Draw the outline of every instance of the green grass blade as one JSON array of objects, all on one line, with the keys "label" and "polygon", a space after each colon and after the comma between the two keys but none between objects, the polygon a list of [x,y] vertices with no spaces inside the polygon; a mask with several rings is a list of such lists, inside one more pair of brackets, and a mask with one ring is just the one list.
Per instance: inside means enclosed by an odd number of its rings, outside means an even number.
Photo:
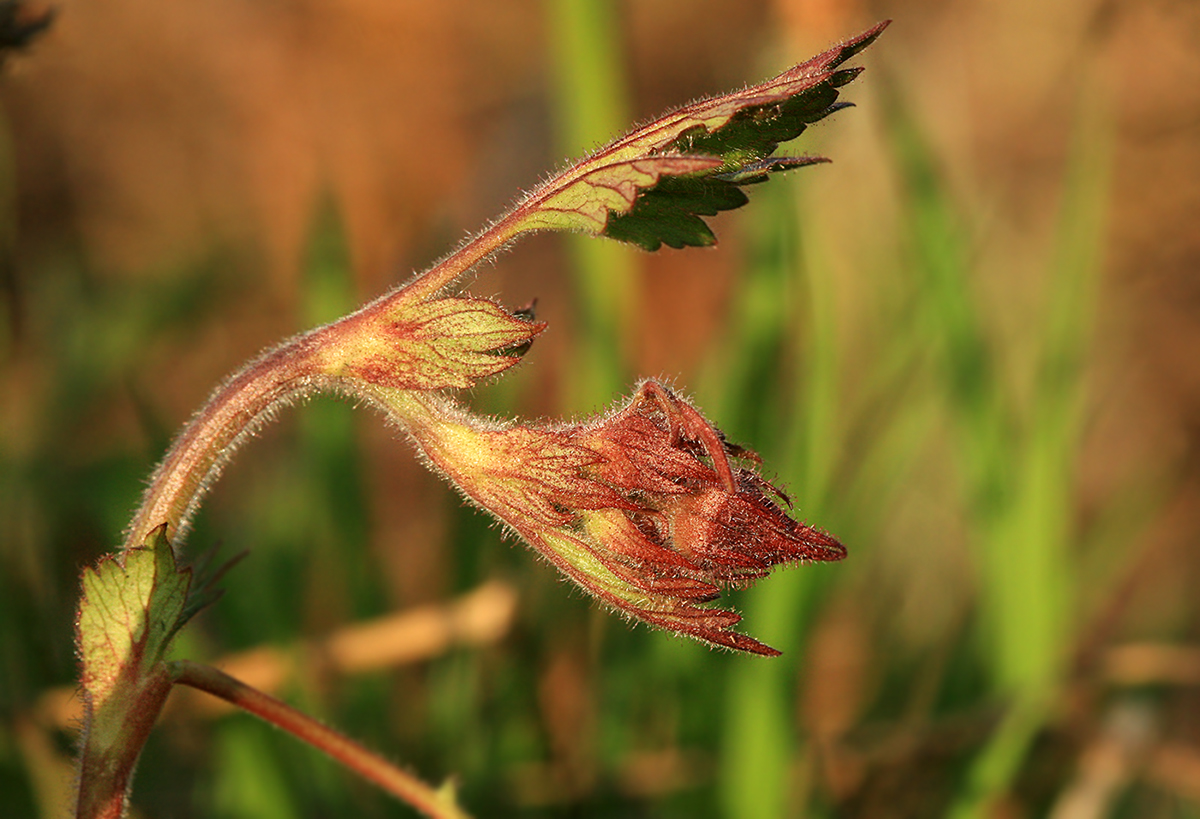
[{"label": "green grass blade", "polygon": [[[837,401],[836,342],[832,285],[821,262],[822,249],[801,214],[801,191],[783,188],[761,192],[752,251],[754,260],[740,283],[733,327],[722,343],[739,354],[712,389],[738,405],[723,407],[722,422],[735,419],[733,429],[747,429],[747,443],[763,449],[788,477],[801,513],[815,513],[827,492],[831,474],[835,435],[832,422]],[[740,661],[731,667],[723,744],[721,794],[725,816],[772,817],[788,814],[800,795],[794,775],[799,746],[794,723],[794,681],[803,643],[824,578],[815,567],[801,567],[777,574],[745,595],[745,615],[784,656],[767,663]]]},{"label": "green grass blade", "polygon": [[[570,157],[594,149],[626,127],[629,119],[616,4],[608,0],[547,0],[547,19],[552,55],[557,150]],[[630,377],[624,353],[637,318],[636,267],[632,251],[616,242],[602,241],[590,237],[566,236],[573,280],[577,296],[576,363],[568,373],[566,403],[571,411],[590,411],[612,399]]]}]

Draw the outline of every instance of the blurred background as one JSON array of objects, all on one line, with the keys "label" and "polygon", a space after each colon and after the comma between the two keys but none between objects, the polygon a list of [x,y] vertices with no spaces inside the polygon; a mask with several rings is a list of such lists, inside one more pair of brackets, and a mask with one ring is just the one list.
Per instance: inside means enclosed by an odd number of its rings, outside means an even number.
[{"label": "blurred background", "polygon": [[[732,598],[748,632],[786,652],[777,660],[735,655],[631,625],[601,610],[443,487],[376,416],[330,400],[291,409],[247,447],[210,496],[186,552],[250,553],[225,579],[226,597],[186,629],[176,649],[273,691],[435,781],[452,775],[478,817],[1198,817],[1200,806],[1200,229],[1200,6],[1190,0],[516,0],[504,3],[402,0],[211,0],[201,3],[63,0],[48,31],[4,60],[0,85],[0,795],[6,817],[63,817],[78,717],[71,627],[79,572],[119,543],[144,481],[174,434],[223,376],[270,343],[341,314],[430,263],[566,160],[668,107],[766,77],[885,17],[895,23],[856,63],[869,68],[842,96],[854,103],[785,148],[834,158],[753,190],[750,206],[717,219],[718,249],[638,253],[608,242],[534,236],[482,269],[470,289],[518,308],[533,299],[550,326],[518,370],[464,398],[479,411],[536,418],[579,417],[606,408],[645,374],[674,382],[736,441],[758,451],[808,522],[836,533],[851,550],[843,564],[791,568]],[[405,817],[413,814],[281,733],[196,696],[175,696],[139,765],[135,817]],[[46,7],[5,4],[27,21]]]}]

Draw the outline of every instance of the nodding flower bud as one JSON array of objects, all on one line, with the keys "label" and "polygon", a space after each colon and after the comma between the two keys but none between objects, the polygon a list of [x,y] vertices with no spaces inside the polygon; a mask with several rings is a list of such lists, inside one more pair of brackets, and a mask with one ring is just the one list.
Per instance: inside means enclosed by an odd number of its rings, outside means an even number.
[{"label": "nodding flower bud", "polygon": [[826,533],[793,520],[781,507],[789,499],[752,469],[757,456],[730,444],[694,407],[654,380],[642,382],[631,399],[616,412],[588,423],[550,427],[501,425],[471,416],[444,398],[408,393],[385,400],[428,458],[468,499],[492,513],[585,590],[625,614],[663,628],[718,645],[765,655],[779,652],[731,628],[741,619],[735,612],[704,606],[718,598],[722,586],[745,586],[768,574],[775,565],[805,561],[833,561],[845,557],[845,547]]}]

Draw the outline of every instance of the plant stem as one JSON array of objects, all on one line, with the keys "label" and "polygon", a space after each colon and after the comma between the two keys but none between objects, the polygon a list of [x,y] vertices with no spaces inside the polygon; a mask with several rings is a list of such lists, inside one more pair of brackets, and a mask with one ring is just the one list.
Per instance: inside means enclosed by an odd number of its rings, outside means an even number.
[{"label": "plant stem", "polygon": [[297,336],[266,352],[220,386],[177,438],[152,476],[138,511],[126,533],[125,550],[139,546],[154,528],[167,522],[170,541],[178,545],[207,490],[240,445],[270,419],[278,407],[319,391],[338,391],[343,382],[339,374],[358,343],[378,332],[379,320],[401,301],[421,301],[452,285],[472,267],[530,228],[523,225],[531,209],[519,206],[424,273],[335,322]]},{"label": "plant stem", "polygon": [[159,668],[139,679],[127,676],[122,692],[94,708],[87,698],[86,730],[81,742],[75,819],[121,819],[127,815],[127,798],[137,760],[170,690],[172,679]]},{"label": "plant stem", "polygon": [[134,548],[143,543],[149,532],[164,522],[168,524],[167,536],[177,544],[206,491],[242,441],[254,433],[270,415],[273,408],[314,389],[319,374],[315,364],[317,344],[313,333],[289,341],[260,357],[219,387],[173,443],[166,456],[153,474],[143,501],[126,534],[125,549]]},{"label": "plant stem", "polygon": [[[389,300],[402,290],[409,296],[422,299],[431,297],[439,291],[452,285],[462,276],[482,261],[498,251],[522,233],[533,229],[526,224],[528,219],[535,211],[536,199],[532,198],[520,204],[463,244],[431,268],[407,284],[384,297],[381,301]],[[374,307],[374,303],[366,309]]]},{"label": "plant stem", "polygon": [[175,682],[204,691],[245,710],[301,739],[428,816],[438,819],[469,819],[468,815],[458,808],[452,788],[435,789],[370,750],[286,704],[227,675],[215,668],[184,660],[169,663]]}]

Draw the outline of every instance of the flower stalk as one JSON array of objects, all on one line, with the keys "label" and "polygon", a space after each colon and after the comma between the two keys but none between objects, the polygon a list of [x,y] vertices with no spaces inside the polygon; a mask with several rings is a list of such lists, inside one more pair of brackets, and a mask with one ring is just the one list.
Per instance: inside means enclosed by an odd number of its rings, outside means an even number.
[{"label": "flower stalk", "polygon": [[451,782],[436,789],[357,742],[268,694],[246,685],[215,668],[185,660],[169,663],[169,671],[174,682],[206,692],[250,713],[308,743],[382,789],[434,819],[470,819],[458,805]]},{"label": "flower stalk", "polygon": [[[126,536],[125,550],[139,546],[156,526],[166,523],[168,537],[178,546],[204,496],[241,444],[253,436],[282,407],[320,391],[365,398],[369,387],[422,391],[469,387],[478,379],[496,374],[519,362],[521,345],[527,345],[546,325],[509,313],[489,300],[466,298],[426,299],[427,280],[423,277],[388,294],[347,317],[298,336],[261,355],[219,387],[174,442],[154,474]],[[479,251],[465,248],[442,263],[450,271],[466,269],[460,255],[475,259]],[[489,243],[499,243],[504,232],[488,231]],[[436,279],[448,276],[439,266]]]}]

